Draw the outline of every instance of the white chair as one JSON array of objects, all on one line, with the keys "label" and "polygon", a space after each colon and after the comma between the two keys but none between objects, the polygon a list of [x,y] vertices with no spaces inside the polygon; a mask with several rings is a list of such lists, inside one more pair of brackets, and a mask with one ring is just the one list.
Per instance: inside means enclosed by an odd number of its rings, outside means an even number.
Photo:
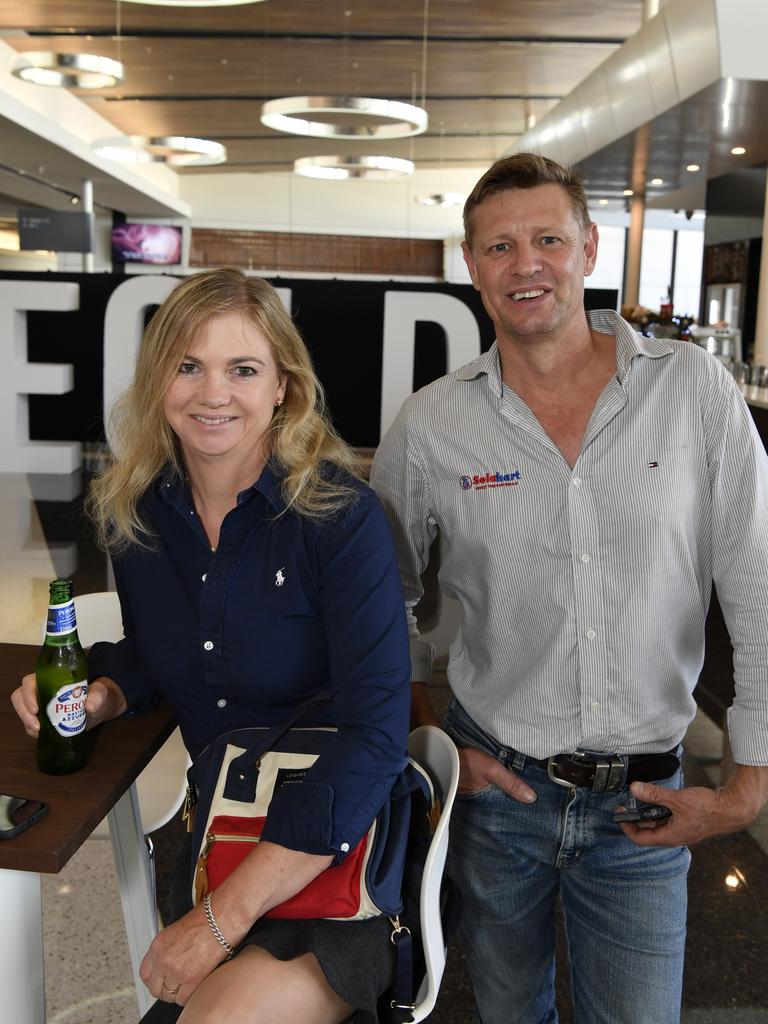
[{"label": "white chair", "polygon": [[[111,836],[117,877],[139,1010],[143,1016],[154,1002],[139,976],[140,963],[158,929],[155,881],[154,853],[148,833],[161,827],[175,815],[182,805],[186,788],[186,770],[190,762],[177,728],[130,788],[107,815],[108,832],[103,823],[92,833],[96,838]],[[122,614],[116,592],[96,592],[75,597],[75,606],[79,638],[85,649],[98,641],[119,641],[123,636]]]},{"label": "white chair", "polygon": [[[143,830],[145,834],[155,831],[167,823],[178,811],[182,805],[186,789],[186,770],[190,762],[177,727],[136,781]],[[85,649],[99,641],[116,642],[123,638],[122,616],[117,592],[109,591],[89,593],[75,597],[75,608],[80,642]],[[94,836],[107,835],[97,829]]]},{"label": "white chair", "polygon": [[416,993],[412,1022],[419,1022],[428,1016],[434,1008],[446,961],[446,946],[442,929],[440,899],[441,883],[447,854],[450,817],[457,789],[459,773],[459,757],[455,745],[445,732],[433,726],[422,726],[410,733],[408,744],[409,753],[428,770],[438,785],[442,802],[441,816],[433,836],[425,863],[420,896],[420,917],[426,968],[426,974]]}]

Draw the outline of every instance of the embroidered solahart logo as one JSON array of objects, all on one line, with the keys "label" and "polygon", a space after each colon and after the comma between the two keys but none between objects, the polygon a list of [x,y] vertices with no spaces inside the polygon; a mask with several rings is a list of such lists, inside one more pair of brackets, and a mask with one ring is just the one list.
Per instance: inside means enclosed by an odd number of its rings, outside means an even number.
[{"label": "embroidered solahart logo", "polygon": [[460,478],[460,484],[463,490],[467,491],[471,489],[482,490],[499,487],[508,487],[517,485],[521,479],[521,474],[519,470],[516,470],[505,473],[497,472],[471,476],[463,474]]}]

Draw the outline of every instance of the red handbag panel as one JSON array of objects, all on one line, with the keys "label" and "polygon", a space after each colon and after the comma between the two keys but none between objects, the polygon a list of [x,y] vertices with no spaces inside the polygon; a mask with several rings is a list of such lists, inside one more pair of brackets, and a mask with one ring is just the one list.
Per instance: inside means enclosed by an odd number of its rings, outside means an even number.
[{"label": "red handbag panel", "polygon": [[[307,918],[347,918],[356,916],[360,907],[361,877],[368,838],[367,833],[340,864],[329,867],[300,892],[267,913],[265,917],[298,919]],[[260,839],[266,818],[215,816],[210,824],[209,835],[213,840],[207,854],[207,878],[209,891],[215,890],[244,859]]]}]

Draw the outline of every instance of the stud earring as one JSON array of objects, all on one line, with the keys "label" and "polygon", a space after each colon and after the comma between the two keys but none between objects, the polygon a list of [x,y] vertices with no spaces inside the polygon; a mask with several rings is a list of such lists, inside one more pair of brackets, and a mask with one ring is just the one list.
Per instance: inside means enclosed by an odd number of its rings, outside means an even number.
[{"label": "stud earring", "polygon": [[283,404],[283,398],[278,398],[275,404],[277,408]]}]

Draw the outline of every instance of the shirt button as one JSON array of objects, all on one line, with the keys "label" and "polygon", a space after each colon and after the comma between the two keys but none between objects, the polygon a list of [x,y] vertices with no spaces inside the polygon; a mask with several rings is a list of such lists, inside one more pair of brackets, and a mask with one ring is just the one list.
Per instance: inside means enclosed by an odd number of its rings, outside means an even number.
[{"label": "shirt button", "polygon": [[581,478],[577,477],[574,477],[572,481],[573,486],[579,488],[582,482]]},{"label": "shirt button", "polygon": [[228,703],[226,699],[222,698],[217,701],[217,707],[222,709],[226,707]]},{"label": "shirt button", "polygon": [[204,573],[201,578],[203,582],[205,582],[207,578],[207,573]]},{"label": "shirt button", "polygon": [[589,562],[590,560],[590,555],[587,553],[583,553],[581,556],[581,561],[585,563]]},{"label": "shirt button", "polygon": [[190,510],[190,515],[194,516],[195,514],[194,510]]},{"label": "shirt button", "polygon": [[598,702],[592,702],[591,705],[592,710],[598,710],[600,706]]},{"label": "shirt button", "polygon": [[345,842],[341,844],[340,848],[341,852],[345,852],[344,853],[348,852],[350,848],[348,843]]},{"label": "shirt button", "polygon": [[589,639],[594,639],[596,636],[596,631],[593,629],[589,629],[586,633],[586,637]]},{"label": "shirt button", "polygon": [[213,642],[209,641],[205,641],[207,642],[204,642],[203,646],[206,651],[210,651],[213,650],[214,646]]}]

